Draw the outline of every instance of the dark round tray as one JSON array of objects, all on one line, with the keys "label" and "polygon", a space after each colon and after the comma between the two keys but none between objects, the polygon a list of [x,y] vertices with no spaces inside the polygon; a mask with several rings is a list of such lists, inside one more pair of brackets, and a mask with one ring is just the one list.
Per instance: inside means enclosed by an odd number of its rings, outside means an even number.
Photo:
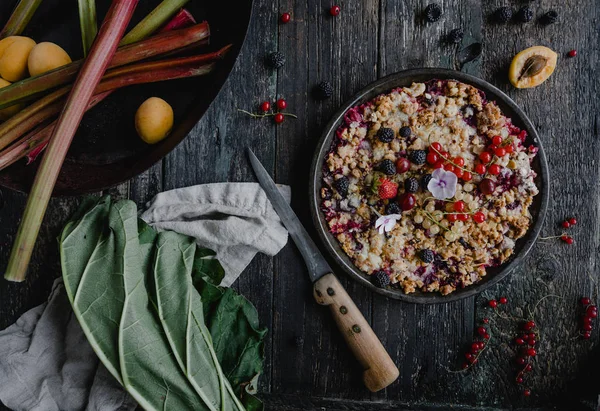
[{"label": "dark round tray", "polygon": [[[227,3],[191,0],[186,7],[194,16],[197,22],[208,21],[211,29],[210,45],[205,48],[206,52],[217,50],[226,44],[234,44],[226,59],[218,63],[216,71],[208,76],[128,87],[118,91],[87,113],[75,137],[56,185],[53,195],[69,195],[99,191],[127,180],[143,172],[165,156],[179,144],[204,114],[221,89],[233,67],[246,35],[252,13],[252,0],[240,0]],[[44,0],[23,35],[31,37],[37,42],[48,41],[55,42],[65,49],[75,61],[82,57],[77,1]],[[156,145],[148,145],[139,140],[134,127],[134,115],[140,104],[147,98],[153,96],[161,97],[172,105],[175,115],[175,126],[170,136]],[[28,167],[23,160],[0,173],[0,185],[24,192],[29,191],[40,160]],[[138,22],[158,4],[161,0],[146,0],[139,3],[129,28]],[[18,0],[2,0],[0,4],[0,25],[4,25]],[[110,0],[97,0],[99,25],[110,4]]]},{"label": "dark round tray", "polygon": [[[374,291],[385,296],[412,303],[445,303],[475,295],[492,286],[512,272],[524,259],[530,251],[540,232],[544,221],[549,200],[549,174],[547,161],[540,138],[531,121],[512,99],[495,87],[482,79],[453,70],[433,68],[426,68],[403,71],[383,78],[367,86],[341,107],[326,127],[320,140],[312,163],[309,186],[310,210],[318,233],[328,252],[343,269],[355,280]],[[494,100],[508,117],[512,118],[514,124],[529,133],[525,144],[534,144],[540,149],[531,166],[537,173],[536,183],[540,191],[529,208],[534,221],[527,234],[516,242],[515,251],[509,261],[500,266],[488,268],[486,277],[478,283],[463,289],[459,289],[447,296],[435,293],[416,292],[411,294],[405,294],[402,290],[384,289],[374,286],[367,275],[357,268],[343,251],[334,237],[328,230],[327,223],[320,209],[320,192],[322,177],[323,161],[330,148],[337,129],[342,122],[345,113],[351,108],[371,100],[377,96],[398,87],[407,86],[414,82],[424,82],[433,79],[454,79],[474,86],[485,92],[489,100]]]}]

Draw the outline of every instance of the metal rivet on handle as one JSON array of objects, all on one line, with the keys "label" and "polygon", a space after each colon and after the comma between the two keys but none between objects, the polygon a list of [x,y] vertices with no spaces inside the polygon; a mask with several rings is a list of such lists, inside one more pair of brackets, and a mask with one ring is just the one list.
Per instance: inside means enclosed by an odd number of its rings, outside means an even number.
[{"label": "metal rivet on handle", "polygon": [[328,289],[327,287],[327,293],[330,297],[331,296],[335,295],[335,290],[334,292],[333,288],[329,287]]},{"label": "metal rivet on handle", "polygon": [[339,310],[340,310],[341,313],[345,315],[345,313],[346,315],[348,311],[346,307],[345,306],[341,306]]},{"label": "metal rivet on handle", "polygon": [[353,332],[358,333],[362,332],[361,331],[361,329],[359,325],[356,324],[352,326],[352,328]]}]

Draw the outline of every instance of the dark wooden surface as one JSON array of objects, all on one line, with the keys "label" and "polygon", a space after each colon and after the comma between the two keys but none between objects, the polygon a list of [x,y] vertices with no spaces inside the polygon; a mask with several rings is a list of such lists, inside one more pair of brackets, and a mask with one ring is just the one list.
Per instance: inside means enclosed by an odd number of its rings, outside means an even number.
[{"label": "dark wooden surface", "polygon": [[[523,267],[497,286],[478,297],[444,305],[418,306],[385,299],[340,276],[345,286],[401,369],[400,379],[382,393],[370,394],[361,384],[360,371],[326,311],[314,303],[303,263],[291,243],[274,259],[258,255],[235,286],[257,306],[263,324],[270,328],[266,350],[266,373],[261,379],[261,390],[270,410],[330,410],[553,409],[595,409],[600,386],[597,329],[589,341],[578,339],[578,299],[585,294],[597,298],[595,282],[599,281],[600,209],[598,157],[600,153],[599,21],[598,0],[567,2],[540,0],[530,3],[537,17],[551,8],[559,11],[560,22],[546,28],[536,23],[496,26],[487,19],[498,6],[509,5],[515,9],[524,4],[516,1],[440,0],[445,15],[438,23],[424,24],[418,17],[427,1],[369,0],[341,1],[342,13],[335,19],[327,14],[332,1],[255,0],[253,21],[241,55],[225,88],[190,136],[164,161],[130,182],[109,191],[117,197],[130,197],[141,205],[159,191],[196,184],[226,181],[254,181],[242,150],[250,145],[279,182],[293,185],[293,205],[307,226],[311,224],[307,208],[307,184],[309,163],[322,126],[343,101],[374,79],[403,69],[427,66],[458,68],[457,52],[474,41],[485,44],[481,58],[461,68],[493,83],[513,97],[539,127],[550,163],[552,187],[550,212],[542,236],[560,234],[559,222],[566,217],[577,216],[579,223],[572,231],[576,243],[570,247],[556,240],[538,243]],[[538,300],[551,294],[534,312],[541,334],[534,372],[525,380],[533,395],[526,400],[515,383],[514,348],[510,343],[517,324],[499,319],[490,346],[474,369],[466,373],[455,372],[481,318],[492,315],[484,305],[490,297],[508,296],[510,315],[523,316]],[[58,272],[56,237],[63,223],[79,202],[78,198],[54,199],[46,218],[26,284],[0,283],[0,329],[10,325],[24,311],[44,301]],[[554,48],[560,56],[556,72],[542,87],[518,92],[509,85],[505,73],[512,56],[523,48],[540,44]],[[0,270],[5,266],[26,196],[2,189],[0,204]],[[258,102],[283,96],[299,118],[275,127],[270,120],[255,120],[236,113],[237,108],[255,110]],[[334,96],[325,102],[315,102],[310,95],[311,88],[322,79],[333,82]],[[286,54],[287,64],[276,72],[264,68],[263,55],[276,49]],[[441,44],[441,37],[455,27],[465,28],[465,38],[458,47]],[[292,12],[292,21],[286,25],[277,24],[281,12]],[[580,52],[576,58],[568,59],[565,52],[575,48]]]}]

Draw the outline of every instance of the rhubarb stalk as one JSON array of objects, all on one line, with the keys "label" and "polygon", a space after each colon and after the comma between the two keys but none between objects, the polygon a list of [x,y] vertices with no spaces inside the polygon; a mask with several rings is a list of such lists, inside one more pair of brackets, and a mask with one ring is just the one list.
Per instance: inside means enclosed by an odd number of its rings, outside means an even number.
[{"label": "rhubarb stalk", "polygon": [[160,29],[174,14],[186,4],[190,0],[163,0],[158,6],[139,23],[123,38],[121,45],[125,45],[137,42],[149,36]]},{"label": "rhubarb stalk", "polygon": [[87,56],[90,49],[97,34],[97,29],[96,6],[95,0],[78,0],[79,9],[80,25],[82,41],[82,44],[84,56]]},{"label": "rhubarb stalk", "polygon": [[13,12],[10,18],[3,29],[0,33],[0,39],[7,37],[21,34],[24,30],[42,1],[43,0],[20,0]]},{"label": "rhubarb stalk", "polygon": [[[159,34],[141,42],[119,48],[112,60],[109,68],[113,68],[158,56],[201,42],[210,36],[210,31],[208,23],[204,22],[188,28]],[[21,81],[0,89],[0,110],[15,104],[36,98],[52,89],[69,83],[74,80],[83,62],[81,60],[47,73]]]},{"label": "rhubarb stalk", "polygon": [[102,27],[89,55],[82,67],[55,128],[33,184],[11,254],[5,275],[6,280],[20,282],[24,280],[41,224],[62,165],[74,135],[96,88],[116,51],[119,41],[122,37],[137,5],[138,0],[113,0]]},{"label": "rhubarb stalk", "polygon": [[182,9],[158,32],[161,33],[168,31],[189,27],[197,23],[196,22],[192,14],[186,9]]}]

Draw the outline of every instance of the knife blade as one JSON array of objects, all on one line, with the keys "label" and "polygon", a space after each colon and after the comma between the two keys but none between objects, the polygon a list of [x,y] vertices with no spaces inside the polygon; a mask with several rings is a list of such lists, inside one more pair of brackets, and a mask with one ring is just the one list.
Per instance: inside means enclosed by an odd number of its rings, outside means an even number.
[{"label": "knife blade", "polygon": [[367,388],[373,392],[378,391],[388,386],[398,378],[399,371],[380,341],[360,311],[337,278],[292,209],[277,189],[276,185],[253,152],[248,148],[248,155],[252,166],[260,184],[302,255],[308,268],[310,278],[313,282],[313,294],[315,299],[320,305],[329,306],[338,327],[351,350],[364,368],[363,381]]},{"label": "knife blade", "polygon": [[331,268],[322,255],[295,213],[276,187],[276,185],[266,170],[252,151],[253,150],[247,149],[251,165],[258,180],[274,208],[300,252],[307,266],[310,278],[314,283],[325,275],[332,272]]}]

